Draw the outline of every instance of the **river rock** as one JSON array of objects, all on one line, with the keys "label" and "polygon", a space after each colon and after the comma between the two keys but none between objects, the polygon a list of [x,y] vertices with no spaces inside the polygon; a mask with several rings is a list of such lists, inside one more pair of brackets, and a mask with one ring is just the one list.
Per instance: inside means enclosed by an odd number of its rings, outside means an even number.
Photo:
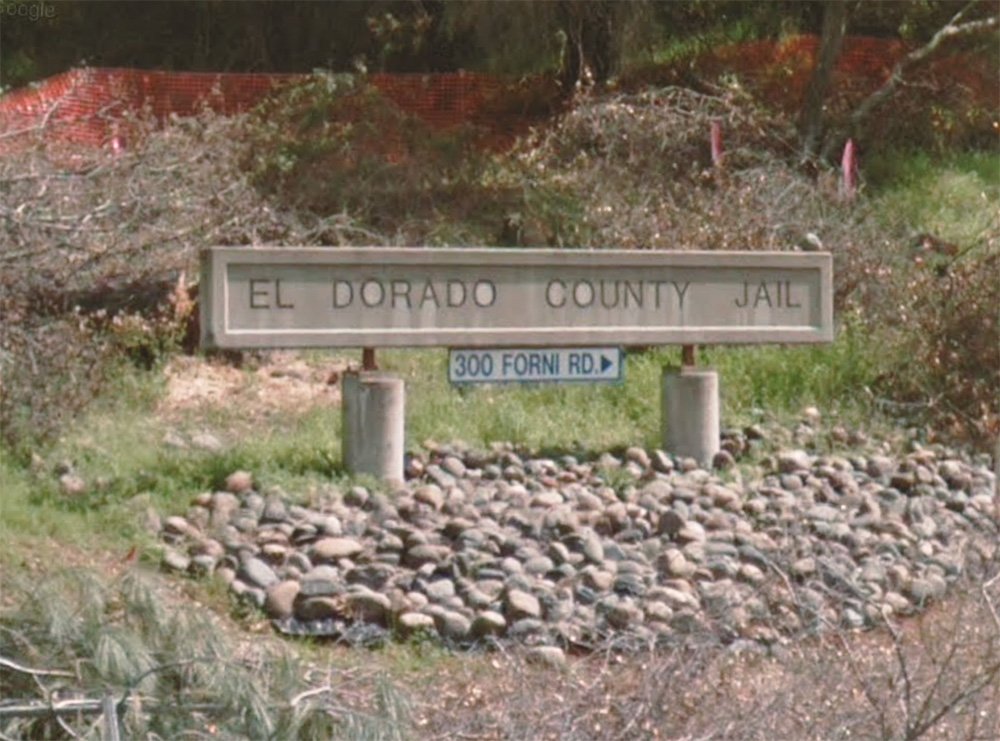
[{"label": "river rock", "polygon": [[452,610],[443,610],[434,616],[434,622],[440,635],[445,638],[456,641],[463,641],[469,637],[471,626],[471,621],[466,616],[459,612]]},{"label": "river rock", "polygon": [[560,648],[556,646],[537,646],[527,650],[525,654],[525,659],[527,663],[558,669],[564,668],[567,663],[565,652]]},{"label": "river rock", "polygon": [[507,625],[507,621],[500,613],[489,610],[485,610],[478,613],[472,622],[470,630],[472,637],[479,639],[491,636],[501,636],[505,632]]},{"label": "river rock", "polygon": [[334,561],[353,558],[364,550],[363,544],[354,538],[342,537],[326,537],[315,542],[310,549],[310,558],[314,563]]},{"label": "river rock", "polygon": [[270,566],[261,559],[253,557],[247,557],[241,563],[238,572],[239,577],[251,585],[262,589],[266,589],[279,581],[278,576]]},{"label": "river rock", "polygon": [[505,600],[505,604],[508,616],[513,620],[517,620],[523,618],[537,618],[541,616],[541,607],[538,598],[530,593],[516,589],[508,590]]},{"label": "river rock", "polygon": [[348,613],[356,619],[382,625],[386,624],[391,611],[391,601],[389,597],[366,587],[355,587],[345,595],[344,599]]},{"label": "river rock", "polygon": [[265,590],[266,595],[264,608],[269,617],[273,619],[284,619],[292,616],[295,600],[301,589],[300,583],[295,580],[287,580],[273,584]]},{"label": "river rock", "polygon": [[780,451],[777,455],[777,460],[778,470],[783,473],[790,473],[809,470],[812,464],[812,457],[805,451],[800,449]]},{"label": "river rock", "polygon": [[225,481],[225,491],[235,494],[241,494],[250,491],[253,487],[253,477],[250,472],[243,470],[237,470],[228,475]]},{"label": "river rock", "polygon": [[[185,516],[161,517],[165,568],[195,575],[213,572],[239,597],[262,607],[278,629],[299,634],[330,635],[355,644],[381,640],[391,625],[402,638],[424,629],[460,645],[481,639],[505,644],[639,647],[684,642],[692,635],[724,641],[782,641],[806,631],[877,624],[883,614],[908,615],[946,597],[949,584],[966,570],[965,559],[995,538],[993,473],[952,452],[927,445],[901,457],[887,454],[888,447],[816,456],[803,444],[762,461],[757,479],[749,467],[724,475],[658,451],[626,450],[623,456],[536,458],[518,456],[510,445],[472,455],[459,444],[416,453],[423,467],[411,467],[409,483],[390,493],[354,486],[344,494],[332,487],[313,496],[309,507],[294,503],[279,489],[233,491],[197,493]],[[733,455],[754,455],[752,435],[728,430],[724,439]],[[792,432],[766,429],[769,444],[788,444]]]}]

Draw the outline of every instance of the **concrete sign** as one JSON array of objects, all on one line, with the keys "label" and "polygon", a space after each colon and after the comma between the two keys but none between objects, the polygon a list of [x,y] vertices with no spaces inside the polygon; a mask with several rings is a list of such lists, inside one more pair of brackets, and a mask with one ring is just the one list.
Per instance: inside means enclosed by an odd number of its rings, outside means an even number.
[{"label": "concrete sign", "polygon": [[620,348],[521,348],[499,349],[452,349],[449,355],[449,381],[454,384],[540,382],[621,382],[623,374],[622,354]]},{"label": "concrete sign", "polygon": [[833,339],[832,257],[826,253],[766,252],[690,252],[583,250],[370,248],[218,248],[205,249],[202,256],[201,307],[202,339],[205,346],[225,348],[442,346],[449,347],[570,346],[641,344],[760,343],[825,342]]}]

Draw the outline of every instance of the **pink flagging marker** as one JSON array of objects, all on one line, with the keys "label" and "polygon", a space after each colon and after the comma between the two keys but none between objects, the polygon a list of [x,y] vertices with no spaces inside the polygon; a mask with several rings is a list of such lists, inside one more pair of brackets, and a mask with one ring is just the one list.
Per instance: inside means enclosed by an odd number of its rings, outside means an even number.
[{"label": "pink flagging marker", "polygon": [[725,154],[722,136],[722,126],[721,122],[717,120],[712,120],[710,126],[710,139],[712,163],[715,168],[722,168]]},{"label": "pink flagging marker", "polygon": [[841,194],[844,200],[849,202],[853,200],[856,194],[858,170],[856,150],[856,146],[853,139],[848,139],[845,145],[842,158],[842,183]]}]

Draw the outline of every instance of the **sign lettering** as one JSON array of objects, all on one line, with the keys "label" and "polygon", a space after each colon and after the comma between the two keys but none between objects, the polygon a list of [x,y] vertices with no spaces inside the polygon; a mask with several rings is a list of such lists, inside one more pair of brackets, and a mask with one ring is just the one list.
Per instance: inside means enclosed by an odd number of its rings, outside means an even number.
[{"label": "sign lettering", "polygon": [[495,383],[595,382],[616,383],[623,381],[623,365],[620,347],[600,348],[521,348],[499,349],[451,349],[449,356],[449,381],[454,384]]},{"label": "sign lettering", "polygon": [[430,346],[463,347],[588,346],[594,345],[795,342],[828,342],[833,336],[831,255],[819,253],[373,248],[223,248],[203,251],[202,335],[205,345],[219,347],[341,347]]}]

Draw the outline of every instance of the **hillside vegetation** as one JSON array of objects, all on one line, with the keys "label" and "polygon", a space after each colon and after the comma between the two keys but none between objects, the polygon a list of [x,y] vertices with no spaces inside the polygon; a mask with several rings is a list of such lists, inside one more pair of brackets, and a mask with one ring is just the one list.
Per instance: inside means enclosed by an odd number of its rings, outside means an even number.
[{"label": "hillside vegetation", "polygon": [[[891,149],[863,162],[862,194],[850,204],[839,198],[834,170],[806,173],[795,162],[794,130],[781,117],[761,110],[740,89],[721,87],[711,95],[674,87],[582,98],[568,113],[500,155],[480,149],[474,128],[438,133],[389,106],[365,81],[338,75],[294,89],[253,115],[222,120],[209,114],[152,132],[120,157],[97,153],[70,161],[43,147],[4,158],[6,237],[0,295],[4,318],[2,423],[5,442],[14,452],[51,435],[89,398],[123,354],[150,366],[181,345],[194,346],[190,331],[197,250],[207,244],[544,246],[640,249],[803,249],[819,244],[834,254],[840,336],[856,350],[867,343],[870,376],[837,398],[866,394],[948,438],[986,445],[997,434],[997,288],[997,174],[993,152],[935,156]],[[712,168],[707,143],[710,120],[722,122],[727,152],[723,170]]]},{"label": "hillside vegetation", "polygon": [[[457,655],[422,637],[372,653],[263,639],[261,614],[210,580],[145,575],[162,557],[156,521],[184,513],[198,493],[218,490],[240,468],[308,504],[327,490],[376,485],[343,477],[338,422],[327,408],[268,411],[252,395],[187,411],[165,405],[172,376],[187,362],[237,366],[251,392],[262,382],[257,370],[326,379],[355,358],[305,353],[306,371],[263,353],[193,359],[197,251],[207,244],[534,246],[645,249],[810,249],[818,239],[835,259],[837,338],[830,346],[802,348],[706,348],[703,360],[721,369],[725,427],[766,429],[771,438],[727,475],[753,478],[781,446],[802,444],[802,416],[824,420],[807,447],[818,456],[851,441],[874,455],[935,450],[984,466],[1000,431],[1000,223],[1000,180],[994,150],[923,154],[901,145],[862,161],[862,192],[851,202],[839,196],[835,170],[799,166],[791,124],[732,85],[696,92],[674,86],[579,97],[572,109],[501,154],[480,149],[475,130],[436,133],[387,105],[362,79],[321,78],[243,117],[205,116],[155,130],[117,158],[100,153],[70,160],[41,146],[0,162],[5,239],[0,258],[0,505],[1,509],[0,696],[52,702],[109,691],[117,698],[154,695],[155,713],[121,701],[124,726],[150,739],[203,730],[208,718],[220,737],[429,737],[676,738],[989,737],[996,729],[1000,636],[996,550],[969,539],[969,566],[954,583],[954,597],[915,622],[890,620],[871,637],[837,632],[758,653],[734,653],[719,645],[635,654],[595,653],[560,668],[525,664],[519,654]],[[667,347],[631,355],[622,387],[454,390],[444,384],[444,351],[396,351],[379,357],[407,380],[409,448],[424,456],[448,443],[479,451],[501,442],[526,455],[552,450],[589,459],[633,446],[658,448],[658,374],[678,353]],[[56,720],[42,713],[35,720],[0,721],[4,734],[25,738],[98,733],[94,715]],[[722,121],[727,149],[724,168],[713,167],[707,146],[710,121]],[[608,488],[623,493],[632,482],[623,473],[604,473]],[[553,673],[563,689],[552,700]]]}]

